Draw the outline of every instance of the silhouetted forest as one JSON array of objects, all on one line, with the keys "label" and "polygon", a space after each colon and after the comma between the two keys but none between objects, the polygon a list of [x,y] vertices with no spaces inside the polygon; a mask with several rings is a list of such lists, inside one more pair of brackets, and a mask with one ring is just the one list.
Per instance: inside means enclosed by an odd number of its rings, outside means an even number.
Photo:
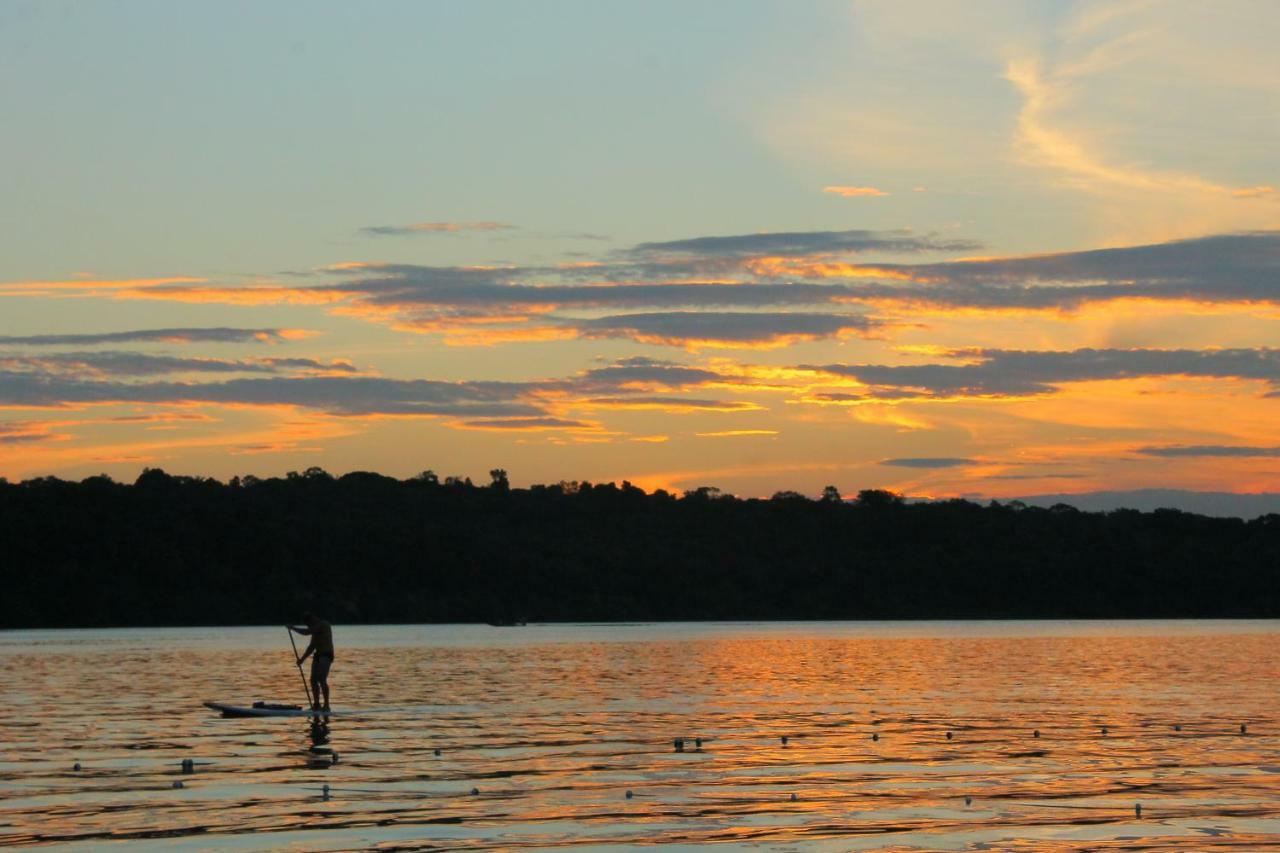
[{"label": "silhouetted forest", "polygon": [[910,503],[888,492],[868,490],[847,502],[831,487],[816,501],[791,492],[768,499],[737,499],[707,487],[678,495],[610,484],[565,483],[514,490],[500,469],[483,485],[427,473],[403,481],[367,472],[334,477],[316,468],[281,479],[236,478],[228,483],[146,470],[132,486],[96,476],[78,483],[45,478],[13,484],[0,480],[0,618],[4,627],[237,624],[281,624],[310,608],[336,622],[379,622],[1098,617],[1280,617],[1280,514],[1243,522],[1172,511],[1083,513],[1063,504],[1049,509],[962,501]]}]

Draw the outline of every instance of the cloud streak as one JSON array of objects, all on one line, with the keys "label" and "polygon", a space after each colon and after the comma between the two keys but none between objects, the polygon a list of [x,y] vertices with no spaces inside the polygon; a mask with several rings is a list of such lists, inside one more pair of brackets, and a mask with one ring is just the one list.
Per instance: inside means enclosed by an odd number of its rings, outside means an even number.
[{"label": "cloud streak", "polygon": [[1088,349],[1065,351],[968,350],[952,353],[957,357],[972,360],[966,364],[935,363],[916,365],[838,364],[804,366],[810,370],[855,380],[867,387],[851,395],[840,392],[827,395],[825,402],[918,399],[962,397],[1015,397],[1050,394],[1066,383],[1156,377],[1231,378],[1257,380],[1275,385],[1280,379],[1280,349],[1261,348],[1212,350]]},{"label": "cloud streak", "polygon": [[890,193],[874,187],[864,186],[847,186],[833,185],[822,188],[824,193],[838,195],[845,198],[858,197],[880,197],[889,196]]},{"label": "cloud streak", "polygon": [[942,469],[969,466],[975,464],[975,460],[967,458],[941,457],[907,457],[903,458],[893,458],[880,460],[879,464],[887,466],[921,469]]},{"label": "cloud streak", "polygon": [[1135,452],[1143,455],[1164,458],[1231,458],[1280,457],[1280,447],[1270,447],[1227,445],[1171,445],[1169,446],[1153,446],[1138,448]]},{"label": "cloud streak", "polygon": [[454,234],[469,232],[490,232],[512,230],[515,226],[503,223],[490,221],[466,222],[455,222],[439,221],[437,222],[422,222],[399,226],[390,225],[367,226],[360,229],[360,234],[373,237]]},{"label": "cloud streak", "polygon": [[1130,299],[1230,304],[1280,304],[1280,231],[1220,235],[1130,247],[1038,255],[988,258],[937,263],[856,265],[812,269],[813,274],[828,278],[881,276],[899,283],[853,284],[838,296],[840,300],[890,306],[922,306],[946,309],[1026,310],[1069,310],[1088,304]]},{"label": "cloud streak", "polygon": [[[862,253],[916,254],[973,247],[977,244],[893,231],[825,231],[732,235],[648,243],[592,261],[546,266],[440,266],[376,263],[345,264],[320,270],[309,283],[234,286],[167,283],[122,287],[108,292],[111,298],[223,303],[237,305],[303,304],[402,330],[441,336],[447,344],[472,345],[617,337],[648,344],[690,348],[702,346],[770,346],[864,334],[911,322],[921,312],[1071,312],[1088,305],[1130,300],[1234,306],[1234,310],[1280,306],[1280,231],[1247,232],[1098,250],[915,263],[853,260]],[[85,346],[122,340],[191,341],[278,340],[303,333],[276,329],[160,329],[86,336],[78,341]],[[8,338],[12,345],[76,344],[75,335]],[[79,295],[102,295],[88,288]]]},{"label": "cloud streak", "polygon": [[4,422],[0,420],[0,446],[38,443],[58,439],[62,437],[54,433],[44,424],[38,422],[28,421]]},{"label": "cloud streak", "polygon": [[0,369],[18,372],[40,371],[55,374],[104,376],[142,376],[181,373],[273,373],[346,374],[359,372],[351,363],[341,360],[321,361],[308,358],[273,358],[227,359],[184,357],[121,351],[95,351],[62,353],[34,356],[10,356],[0,353]]},{"label": "cloud streak", "polygon": [[630,250],[631,255],[681,255],[735,257],[761,256],[766,257],[791,257],[862,254],[873,252],[899,254],[970,251],[980,248],[980,244],[970,240],[941,239],[931,235],[917,235],[907,231],[848,230],[844,231],[770,232],[743,235],[709,236],[661,242],[640,243]]},{"label": "cloud streak", "polygon": [[701,346],[727,348],[741,347],[770,348],[800,342],[853,335],[867,335],[880,326],[879,322],[865,316],[842,314],[739,312],[670,312],[619,315],[576,321],[573,326],[582,336],[590,338],[626,338],[640,342],[696,348]]},{"label": "cloud streak", "polygon": [[178,344],[209,343],[279,343],[311,336],[311,332],[297,329],[212,327],[214,328],[168,328],[99,333],[50,334],[22,336],[0,336],[0,346],[78,346],[111,345],[125,343],[155,343]]},{"label": "cloud streak", "polygon": [[599,425],[584,421],[545,416],[538,417],[515,417],[483,419],[459,422],[454,425],[459,428],[492,431],[504,431],[599,430]]},{"label": "cloud streak", "polygon": [[[332,370],[333,364],[303,359],[265,359],[260,362],[226,362],[107,352],[84,354],[71,353],[37,359],[0,361],[0,408],[75,408],[111,404],[170,405],[202,404],[250,407],[295,407],[345,416],[447,417],[459,419],[459,425],[496,430],[541,429],[598,429],[598,425],[564,416],[563,412],[576,409],[648,409],[671,412],[743,412],[760,408],[753,403],[684,396],[683,389],[724,383],[727,379],[717,372],[640,358],[624,360],[565,377],[519,382],[453,381],[385,378]],[[273,374],[192,381],[154,380],[151,376],[172,372],[181,374],[254,372]],[[150,422],[154,413],[121,416],[111,422]],[[78,358],[104,356],[89,367],[78,362]]]}]

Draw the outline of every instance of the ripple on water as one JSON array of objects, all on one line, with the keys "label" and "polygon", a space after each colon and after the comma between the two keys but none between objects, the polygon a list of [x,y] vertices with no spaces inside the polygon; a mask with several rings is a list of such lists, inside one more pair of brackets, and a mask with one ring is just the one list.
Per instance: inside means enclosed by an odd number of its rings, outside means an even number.
[{"label": "ripple on water", "polygon": [[340,657],[333,674],[336,698],[359,697],[356,712],[315,727],[304,718],[222,720],[201,706],[202,700],[283,700],[300,687],[280,629],[11,632],[0,636],[0,672],[8,700],[0,705],[0,844],[64,842],[88,848],[109,840],[159,848],[312,849],[451,847],[462,849],[613,848],[658,842],[815,850],[1232,850],[1280,847],[1280,734],[1275,707],[1280,628],[1276,623],[1146,623],[1101,626],[1084,623],[540,626],[520,630],[449,626],[338,627]]}]

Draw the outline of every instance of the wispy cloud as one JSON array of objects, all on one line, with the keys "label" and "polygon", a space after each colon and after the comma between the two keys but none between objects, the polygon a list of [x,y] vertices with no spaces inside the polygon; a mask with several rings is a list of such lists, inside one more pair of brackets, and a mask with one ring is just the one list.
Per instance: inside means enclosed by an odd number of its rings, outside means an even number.
[{"label": "wispy cloud", "polygon": [[1272,197],[1277,195],[1277,189],[1269,185],[1260,185],[1252,187],[1239,188],[1232,191],[1233,196],[1239,198],[1255,198]]},{"label": "wispy cloud", "polygon": [[392,225],[367,226],[360,229],[360,233],[366,236],[400,236],[454,234],[469,232],[489,232],[511,230],[516,226],[493,221],[459,222],[437,221],[439,222],[422,222],[399,226]]},{"label": "wispy cloud", "polygon": [[[642,244],[595,261],[549,266],[437,266],[379,263],[345,264],[323,270],[304,284],[158,284],[110,290],[111,298],[225,303],[236,305],[301,304],[411,332],[439,335],[449,344],[472,345],[610,337],[687,348],[706,346],[777,346],[849,335],[881,334],[916,321],[919,311],[1070,312],[1087,305],[1127,300],[1226,306],[1235,311],[1280,304],[1280,231],[1238,233],[1096,250],[913,263],[855,260],[861,252],[918,253],[975,246],[971,241],[944,241],[907,232],[834,231],[736,235]],[[84,336],[9,337],[10,344],[109,343],[116,340],[231,341],[246,335],[271,340],[303,333],[276,329],[166,329]],[[101,296],[98,290],[67,290],[62,295]]]},{"label": "wispy cloud", "polygon": [[56,280],[31,280],[7,282],[0,282],[0,296],[19,297],[44,297],[81,296],[151,288],[169,285],[191,285],[208,281],[202,277],[172,276],[162,277],[123,279],[97,279],[90,277]]},{"label": "wispy cloud", "polygon": [[1081,73],[1078,66],[1066,66],[1056,75],[1046,75],[1038,62],[1032,60],[1013,61],[1006,67],[1006,76],[1024,98],[1018,121],[1019,139],[1031,162],[1059,170],[1073,177],[1085,188],[1114,186],[1132,190],[1193,192],[1214,195],[1231,194],[1231,188],[1188,174],[1114,165],[1079,139],[1052,122],[1053,109],[1063,100],[1062,88],[1066,80]]},{"label": "wispy cloud", "polygon": [[598,430],[600,425],[584,421],[543,416],[541,417],[519,417],[497,418],[464,421],[453,425],[461,428],[496,431]]},{"label": "wispy cloud", "polygon": [[0,354],[0,369],[15,372],[41,372],[78,376],[142,376],[181,373],[274,373],[345,374],[358,372],[354,365],[344,360],[321,361],[309,358],[269,358],[229,359],[184,357],[121,351],[93,351],[19,356]]},{"label": "wispy cloud", "polygon": [[780,431],[768,429],[740,429],[736,430],[728,430],[708,432],[701,432],[695,433],[695,437],[710,438],[755,437],[773,437],[778,435]]},{"label": "wispy cloud", "polygon": [[734,257],[753,256],[773,256],[844,255],[874,252],[899,254],[908,253],[971,251],[981,247],[977,242],[960,239],[942,239],[932,235],[919,235],[906,231],[882,231],[849,230],[845,231],[783,232],[766,232],[754,234],[700,237],[662,242],[640,243],[629,251],[636,255],[665,254],[714,255]]},{"label": "wispy cloud", "polygon": [[0,336],[0,345],[16,346],[85,346],[128,343],[155,343],[178,344],[207,343],[242,343],[249,342],[276,343],[308,337],[315,333],[300,329],[215,327],[211,328],[167,328],[98,333],[47,334],[23,336]]},{"label": "wispy cloud", "polygon": [[588,398],[575,404],[583,407],[594,408],[641,410],[657,410],[669,413],[692,412],[739,412],[762,409],[758,404],[743,401],[710,399],[680,396],[634,396],[632,397]]},{"label": "wispy cloud", "polygon": [[[857,230],[768,233],[706,237],[642,244],[589,261],[547,266],[435,266],[366,262],[332,265],[299,284],[255,281],[240,285],[160,279],[125,282],[106,293],[92,284],[67,288],[62,295],[238,305],[313,305],[406,331],[441,335],[446,343],[468,345],[610,337],[674,346],[771,346],[864,332],[880,324],[875,319],[846,313],[757,311],[767,307],[829,306],[857,296],[842,285],[781,280],[777,264],[789,260],[847,263],[849,257],[867,253],[911,254],[966,251],[978,247],[975,242],[900,231]],[[455,223],[426,223],[445,231]]]},{"label": "wispy cloud", "polygon": [[690,366],[676,362],[645,357],[631,357],[617,360],[606,366],[587,369],[574,380],[575,386],[585,391],[618,389],[647,390],[658,388],[680,388],[699,385],[724,379],[721,373],[706,368]]},{"label": "wispy cloud", "polygon": [[[631,408],[664,411],[746,412],[760,408],[755,403],[684,395],[684,388],[722,386],[734,380],[717,372],[647,359],[629,359],[563,377],[520,382],[446,381],[427,379],[398,379],[357,375],[345,361],[321,362],[308,359],[274,359],[227,361],[109,352],[56,354],[39,358],[0,359],[0,408],[74,409],[107,404],[168,405],[200,404],[251,407],[292,407],[343,416],[453,417],[458,425],[489,429],[599,429],[597,424],[565,416],[564,411]],[[112,423],[142,422],[156,413],[112,417]],[[198,379],[200,374],[268,373],[273,375]],[[149,378],[164,373],[190,374],[184,381],[157,381]]]},{"label": "wispy cloud", "polygon": [[543,406],[525,400],[530,386],[518,383],[450,382],[431,380],[402,380],[372,377],[309,376],[295,377],[235,378],[217,382],[123,382],[0,370],[0,408],[57,408],[112,403],[169,404],[198,403],[224,405],[301,407],[342,415],[458,416],[535,416],[545,414]]},{"label": "wispy cloud", "polygon": [[893,458],[880,460],[879,464],[887,466],[923,469],[942,469],[968,466],[976,464],[976,460],[965,458],[943,457],[906,457],[902,458]]},{"label": "wispy cloud", "polygon": [[[1273,192],[1269,186],[1241,187],[1231,185],[1188,157],[1153,159],[1132,153],[1154,147],[1149,141],[1139,150],[1131,127],[1131,110],[1126,107],[1123,116],[1107,111],[1108,100],[1125,104],[1135,96],[1135,76],[1123,71],[1141,65],[1141,78],[1162,79],[1160,91],[1179,91],[1178,107],[1159,124],[1162,134],[1181,138],[1179,120],[1197,122],[1203,127],[1218,124],[1205,112],[1230,96],[1218,86],[1203,87],[1209,76],[1200,70],[1193,81],[1166,79],[1176,68],[1178,54],[1189,54],[1189,44],[1160,44],[1176,30],[1166,18],[1177,16],[1151,3],[1144,24],[1136,2],[1117,15],[1098,15],[1085,11],[1065,16],[1073,24],[1045,39],[1050,46],[1035,53],[1022,48],[1006,53],[1006,77],[1023,100],[1016,119],[1015,146],[1026,165],[1045,170],[1055,184],[1096,196],[1105,206],[1099,211],[1111,234],[1154,234],[1168,237],[1233,227],[1255,227],[1266,222],[1274,228],[1275,214],[1248,202],[1266,198]],[[1130,97],[1107,97],[1119,86]],[[1159,110],[1157,98],[1148,90],[1151,109]],[[1228,129],[1215,128],[1216,134],[1229,135]],[[1212,100],[1196,101],[1210,91]]]},{"label": "wispy cloud", "polygon": [[0,445],[12,445],[42,442],[64,438],[50,430],[46,425],[39,422],[27,421],[4,422],[0,420]]},{"label": "wispy cloud", "polygon": [[[937,363],[916,365],[833,364],[808,367],[813,370],[850,378],[866,386],[853,393],[838,392],[845,402],[963,397],[1011,397],[1049,394],[1065,383],[1155,377],[1196,377],[1250,379],[1272,384],[1280,383],[1280,348],[1206,350],[1106,349],[1083,349],[1068,351],[962,350],[953,355],[970,363],[954,364]],[[825,402],[840,402],[828,394]]]},{"label": "wispy cloud", "polygon": [[869,267],[817,268],[815,272],[833,277],[885,274],[886,278],[907,281],[912,285],[872,283],[852,285],[838,297],[846,302],[865,301],[882,306],[894,304],[999,310],[1064,310],[1091,303],[1136,299],[1230,304],[1253,303],[1280,304],[1280,293],[1274,285],[1280,273],[1280,231],[1220,235],[1128,247],[1037,255],[998,257],[924,264],[879,264]]},{"label": "wispy cloud", "polygon": [[576,321],[575,326],[584,337],[622,337],[645,343],[686,347],[751,348],[773,348],[798,342],[838,337],[848,334],[867,335],[880,326],[879,322],[865,316],[840,314],[741,312],[669,312],[619,315]]},{"label": "wispy cloud", "polygon": [[857,197],[881,197],[890,195],[890,193],[874,187],[866,186],[845,186],[833,185],[822,188],[824,193],[839,195],[846,198]]},{"label": "wispy cloud", "polygon": [[1136,452],[1143,455],[1167,458],[1235,458],[1266,457],[1280,457],[1280,447],[1271,446],[1267,447],[1231,445],[1169,445],[1167,446],[1153,446],[1138,448]]}]

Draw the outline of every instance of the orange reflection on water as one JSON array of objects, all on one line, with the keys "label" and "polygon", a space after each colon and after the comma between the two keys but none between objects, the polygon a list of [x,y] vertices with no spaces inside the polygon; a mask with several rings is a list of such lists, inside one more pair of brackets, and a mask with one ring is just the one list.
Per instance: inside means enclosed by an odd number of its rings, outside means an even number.
[{"label": "orange reflection on water", "polygon": [[199,706],[205,698],[286,700],[301,691],[282,629],[195,629],[104,632],[14,632],[0,636],[0,675],[7,687],[0,725],[6,749],[0,760],[0,843],[127,840],[162,848],[181,841],[246,849],[446,846],[473,849],[557,848],[587,840],[602,847],[677,842],[826,850],[1269,849],[1280,831],[1280,725],[1274,706],[1280,625],[1269,623],[947,623],[470,627],[339,627],[334,705],[363,709],[318,726],[299,718],[225,720]]}]

